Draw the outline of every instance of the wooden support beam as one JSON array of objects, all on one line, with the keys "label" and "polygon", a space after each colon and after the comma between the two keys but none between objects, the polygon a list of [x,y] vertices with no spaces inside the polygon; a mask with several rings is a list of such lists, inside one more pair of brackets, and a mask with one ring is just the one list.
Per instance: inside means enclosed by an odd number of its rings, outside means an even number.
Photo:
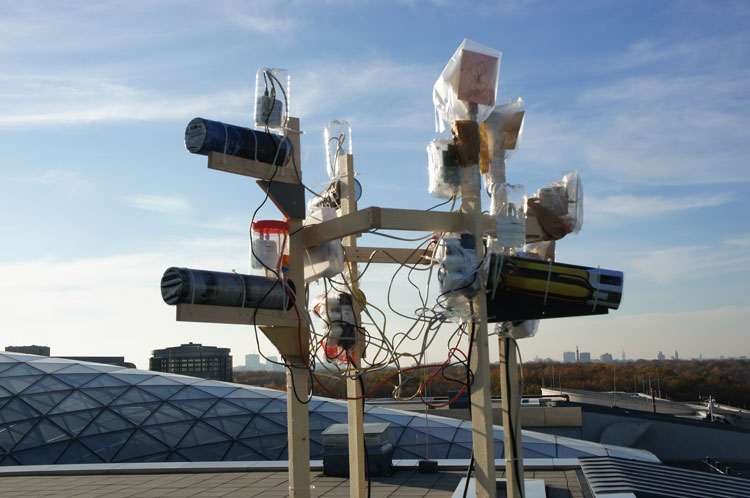
[{"label": "wooden support beam", "polygon": [[308,372],[298,357],[294,362],[291,357],[286,357],[287,361],[297,366],[287,368],[286,382],[287,394],[288,459],[289,467],[289,498],[307,498],[311,496],[309,455],[310,450],[309,435],[309,420],[308,405],[299,401],[307,399],[309,387]]},{"label": "wooden support beam", "polygon": [[[215,323],[245,325],[297,327],[298,323],[296,313],[292,310],[287,311],[279,310],[258,309],[256,314],[255,309],[193,304],[176,304],[176,320],[185,322]],[[303,323],[307,323],[306,317],[302,316]]]},{"label": "wooden support beam", "polygon": [[427,265],[432,262],[427,258],[433,255],[433,249],[416,249],[369,247],[363,247],[359,246],[354,248],[348,248],[346,254],[346,260],[353,262],[362,262],[402,264],[422,264]]},{"label": "wooden support beam", "polygon": [[[351,498],[363,498],[367,497],[365,484],[366,474],[365,466],[364,417],[364,408],[362,384],[359,378],[346,378],[347,398],[354,398],[347,401],[348,415],[349,477]],[[354,174],[353,157],[350,153],[339,157],[339,171],[343,172],[341,179],[341,212],[345,215],[357,214],[357,205],[354,188]],[[360,330],[356,328],[352,367],[357,368],[361,367],[361,360],[365,353],[364,348],[364,338]],[[357,263],[348,261],[348,279],[351,284],[352,290],[356,293],[359,288]],[[357,235],[353,233],[345,236],[342,242],[348,256],[357,250]],[[353,299],[354,311],[354,317],[357,324],[361,324],[361,310],[356,298]]]},{"label": "wooden support beam", "polygon": [[295,183],[300,183],[297,178],[291,165],[281,166],[277,166],[235,156],[226,155],[219,152],[209,152],[208,157],[208,168],[249,177],[265,180],[272,178],[274,182]]},{"label": "wooden support beam", "polygon": [[507,497],[524,497],[524,472],[522,448],[522,439],[521,424],[519,415],[521,394],[519,390],[517,355],[517,345],[515,340],[505,337],[499,337],[499,352],[501,375],[502,405],[502,415],[504,434],[505,462],[507,486]]}]

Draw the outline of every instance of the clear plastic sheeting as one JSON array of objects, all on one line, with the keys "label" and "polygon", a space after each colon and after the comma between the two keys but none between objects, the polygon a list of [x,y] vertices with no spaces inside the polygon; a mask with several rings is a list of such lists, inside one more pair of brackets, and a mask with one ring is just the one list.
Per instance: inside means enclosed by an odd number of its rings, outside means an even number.
[{"label": "clear plastic sheeting", "polygon": [[268,68],[260,67],[256,73],[255,106],[254,120],[256,126],[280,129],[285,127],[289,116],[290,94],[290,77],[287,71],[283,69]]},{"label": "clear plastic sheeting", "polygon": [[[436,130],[441,133],[456,120],[472,120],[480,123],[484,122],[494,109],[502,52],[465,39],[453,55],[436,82],[433,91],[433,100],[436,112]],[[476,116],[471,110],[476,104]]]},{"label": "clear plastic sheeting", "polygon": [[515,339],[520,339],[534,337],[539,328],[539,320],[526,320],[522,321],[506,322],[497,323],[495,327],[495,333],[502,336],[509,336]]},{"label": "clear plastic sheeting", "polygon": [[527,244],[524,248],[524,250],[517,255],[524,257],[538,259],[544,261],[555,261],[555,253],[556,243],[553,239],[549,241],[541,241]]},{"label": "clear plastic sheeting", "polygon": [[491,198],[490,215],[496,217],[498,225],[496,242],[498,246],[508,248],[515,248],[523,246],[526,240],[526,197],[524,185],[494,184]]},{"label": "clear plastic sheeting", "polygon": [[[304,267],[305,283],[310,282],[318,279],[322,277],[331,278],[341,273],[345,267],[345,263],[342,246],[340,240],[327,241],[315,247],[308,248],[305,252],[304,259],[305,269]],[[336,209],[329,207],[316,207],[310,211],[304,222],[304,226],[308,226],[330,220],[336,218]]]},{"label": "clear plastic sheeting", "polygon": [[326,359],[329,363],[349,363],[356,337],[356,321],[353,308],[352,298],[350,294],[331,289],[327,294],[318,296],[313,303],[312,310],[315,315],[325,322],[327,332],[325,336],[323,346],[325,351]]},{"label": "clear plastic sheeting", "polygon": [[332,178],[344,174],[339,169],[339,157],[353,153],[352,148],[351,128],[348,122],[344,120],[333,120],[326,125],[324,133],[326,156],[326,166],[328,175]]},{"label": "clear plastic sheeting", "polygon": [[449,316],[457,316],[468,320],[469,309],[468,304],[470,299],[474,297],[480,288],[479,273],[476,257],[476,243],[474,237],[468,234],[463,234],[459,237],[453,236],[445,236],[440,239],[434,258],[440,263],[438,278],[441,294],[437,301]]},{"label": "clear plastic sheeting", "polygon": [[564,174],[561,180],[556,181],[545,184],[535,193],[534,198],[538,199],[538,203],[551,214],[559,218],[564,224],[567,232],[576,234],[581,230],[583,222],[583,188],[578,171],[573,171]]},{"label": "clear plastic sheeting", "polygon": [[499,158],[509,158],[519,147],[522,139],[524,119],[525,114],[524,107],[524,101],[520,97],[508,103],[495,107],[484,123],[486,127],[488,151],[490,159]]},{"label": "clear plastic sheeting", "polygon": [[434,139],[427,146],[428,159],[429,181],[428,191],[432,196],[443,199],[449,199],[452,197],[459,197],[461,192],[461,173],[458,161],[455,152],[455,147],[452,140],[448,138]]}]

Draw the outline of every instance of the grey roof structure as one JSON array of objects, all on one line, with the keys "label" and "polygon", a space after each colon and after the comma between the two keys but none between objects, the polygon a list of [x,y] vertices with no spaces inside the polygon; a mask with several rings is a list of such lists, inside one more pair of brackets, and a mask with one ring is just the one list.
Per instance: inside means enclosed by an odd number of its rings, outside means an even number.
[{"label": "grey roof structure", "polygon": [[[72,464],[76,463],[287,460],[286,393],[257,387],[79,361],[13,353],[0,353],[0,465]],[[395,459],[425,458],[429,439],[429,457],[435,459],[470,458],[472,439],[470,422],[416,414],[371,406],[366,408],[365,423],[389,422]],[[574,458],[592,456],[610,456],[654,462],[659,461],[649,452],[524,431],[524,459]],[[322,431],[332,424],[347,422],[346,402],[315,397],[309,403],[311,459],[321,458]],[[503,430],[495,426],[496,458],[503,458]]]}]

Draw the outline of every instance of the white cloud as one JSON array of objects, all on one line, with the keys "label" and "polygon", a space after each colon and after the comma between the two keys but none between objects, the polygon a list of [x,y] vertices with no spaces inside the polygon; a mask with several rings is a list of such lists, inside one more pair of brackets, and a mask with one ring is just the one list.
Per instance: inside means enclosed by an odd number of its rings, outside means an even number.
[{"label": "white cloud", "polygon": [[93,182],[79,171],[71,169],[56,168],[47,170],[35,176],[27,176],[9,179],[12,182],[17,182],[34,185],[39,185],[50,188],[69,196],[84,194],[92,191],[94,186]]},{"label": "white cloud", "polygon": [[182,214],[190,210],[190,205],[185,199],[178,197],[174,197],[145,194],[136,194],[125,197],[126,202],[131,206],[140,209],[173,215]]},{"label": "white cloud", "polygon": [[695,196],[669,198],[658,196],[615,195],[607,197],[587,197],[585,201],[587,214],[591,213],[588,218],[597,221],[617,222],[626,219],[642,219],[687,210],[720,206],[734,200],[733,195]]},{"label": "white cloud", "polygon": [[629,263],[633,268],[636,277],[661,284],[665,284],[673,282],[686,282],[698,280],[715,279],[720,275],[728,272],[733,274],[750,271],[750,254],[739,252],[734,248],[718,247],[714,248],[694,245],[651,250],[634,257]]}]

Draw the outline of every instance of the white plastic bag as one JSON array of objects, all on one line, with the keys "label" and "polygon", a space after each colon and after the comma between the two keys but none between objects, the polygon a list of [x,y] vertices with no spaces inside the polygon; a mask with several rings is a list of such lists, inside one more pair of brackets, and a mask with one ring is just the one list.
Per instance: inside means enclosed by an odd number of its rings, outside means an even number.
[{"label": "white plastic bag", "polygon": [[[501,52],[472,41],[465,39],[453,55],[434,85],[433,100],[436,111],[436,130],[441,133],[456,120],[474,120],[481,124],[485,121],[494,108],[497,91]],[[475,104],[477,108],[476,116],[472,116],[471,107]]]}]

